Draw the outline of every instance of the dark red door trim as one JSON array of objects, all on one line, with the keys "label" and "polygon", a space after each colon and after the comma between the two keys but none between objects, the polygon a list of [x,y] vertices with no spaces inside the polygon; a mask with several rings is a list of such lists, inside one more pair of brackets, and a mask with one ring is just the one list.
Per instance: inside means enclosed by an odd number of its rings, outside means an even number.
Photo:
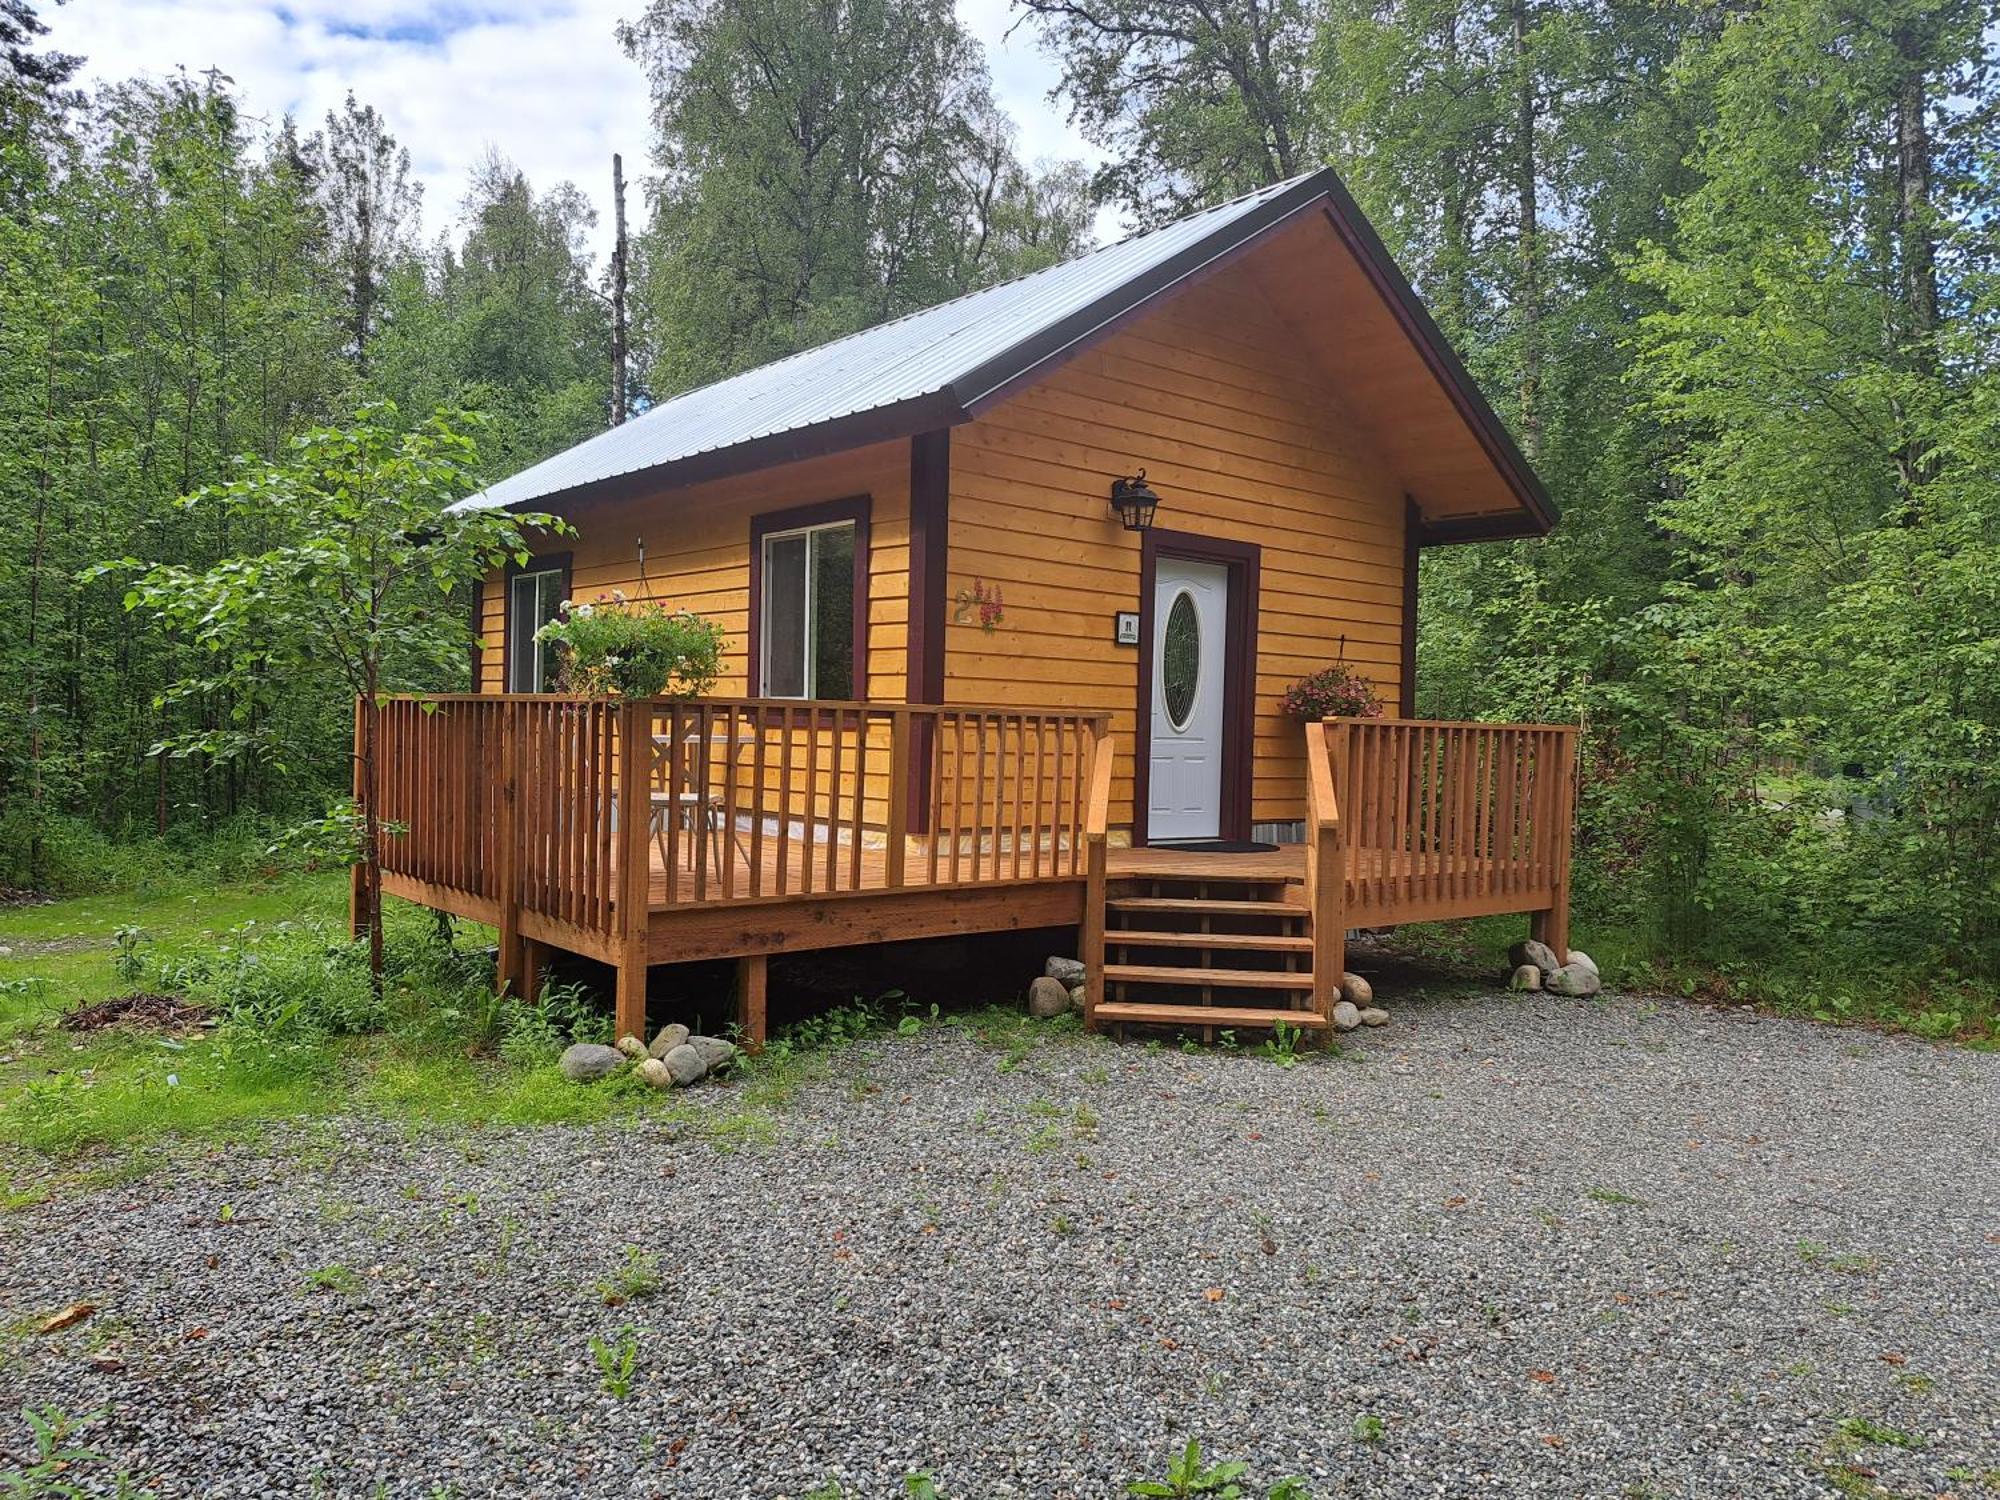
[{"label": "dark red door trim", "polygon": [[1140,592],[1140,637],[1135,748],[1136,752],[1132,841],[1136,847],[1148,843],[1148,812],[1157,566],[1159,556],[1220,563],[1231,570],[1226,621],[1222,801],[1218,831],[1224,839],[1246,840],[1250,837],[1254,766],[1254,722],[1261,551],[1259,545],[1188,533],[1156,530],[1142,533]]}]

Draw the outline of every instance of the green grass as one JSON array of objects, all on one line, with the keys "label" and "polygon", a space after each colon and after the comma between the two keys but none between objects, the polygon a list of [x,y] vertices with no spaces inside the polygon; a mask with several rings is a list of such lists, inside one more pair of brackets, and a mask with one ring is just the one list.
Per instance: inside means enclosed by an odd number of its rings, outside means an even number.
[{"label": "green grass", "polygon": [[[430,913],[393,901],[387,914],[391,971],[382,1005],[372,1000],[357,950],[345,940],[346,876],[283,874],[191,891],[180,884],[1,910],[0,1027],[0,1212],[67,1188],[127,1179],[178,1159],[188,1144],[227,1139],[254,1144],[269,1126],[357,1111],[419,1128],[593,1123],[628,1116],[668,1121],[724,1150],[754,1149],[774,1139],[778,1117],[804,1083],[827,1076],[832,1053],[864,1037],[919,1034],[933,1023],[961,1027],[996,1055],[996,1067],[1031,1067],[1043,1047],[1089,1044],[1075,1021],[1035,1022],[1011,1007],[944,1017],[907,1015],[900,996],[835,1008],[791,1027],[717,1091],[659,1094],[628,1071],[588,1087],[563,1080],[554,1060],[573,1035],[609,1040],[609,997],[551,993],[539,1011],[495,1001],[476,951],[492,940],[487,930],[461,924],[454,953],[439,945]],[[178,992],[234,1018],[181,1036],[115,1028],[74,1034],[57,1024],[68,1009],[138,989]],[[117,934],[138,929],[123,969]],[[1074,1127],[1086,1135],[1095,1117],[1082,1111]]]},{"label": "green grass", "polygon": [[[244,1023],[178,1037],[118,1029],[73,1034],[56,1023],[71,1007],[140,989],[166,989],[247,953],[275,971],[274,991],[337,989],[351,1004],[357,981],[352,957],[327,958],[343,951],[347,881],[340,871],[209,887],[93,896],[0,910],[0,1012],[0,1199],[0,1209],[34,1200],[64,1181],[94,1182],[141,1173],[183,1141],[251,1137],[271,1123],[362,1109],[422,1125],[585,1123],[638,1112],[668,1113],[687,1106],[623,1076],[586,1088],[567,1083],[553,1065],[557,1041],[540,1041],[534,1057],[503,1059],[493,1041],[495,1014],[481,984],[437,956],[429,915],[399,902],[388,913],[393,950],[406,961],[392,981],[383,1023],[345,1035]],[[119,974],[116,931],[140,928],[137,977]],[[488,934],[468,926],[458,938],[461,949],[485,944]],[[200,983],[227,989],[231,972],[225,967]]]},{"label": "green grass", "polygon": [[[1666,954],[1655,936],[1634,923],[1577,912],[1572,919],[1571,942],[1595,959],[1608,989],[1630,993],[1675,995],[1717,1003],[1746,1005],[1771,1013],[1914,1034],[1932,1040],[1951,1040],[1982,1051],[2000,1047],[2000,993],[1989,984],[1883,984],[1877,971],[1830,955],[1821,968],[1802,969],[1775,962],[1717,964]],[[1505,983],[1508,947],[1526,935],[1526,918],[1509,915],[1443,923],[1410,924],[1396,930],[1394,949],[1434,969],[1445,990],[1496,989]]]}]

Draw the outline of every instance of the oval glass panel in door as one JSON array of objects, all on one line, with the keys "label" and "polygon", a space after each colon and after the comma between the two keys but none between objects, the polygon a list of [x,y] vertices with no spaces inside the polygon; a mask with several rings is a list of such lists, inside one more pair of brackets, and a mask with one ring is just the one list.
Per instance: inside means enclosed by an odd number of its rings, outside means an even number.
[{"label": "oval glass panel in door", "polygon": [[1185,590],[1177,594],[1169,609],[1163,636],[1162,659],[1162,689],[1167,716],[1175,731],[1185,730],[1190,722],[1199,682],[1201,654],[1200,626],[1197,608],[1193,595]]}]

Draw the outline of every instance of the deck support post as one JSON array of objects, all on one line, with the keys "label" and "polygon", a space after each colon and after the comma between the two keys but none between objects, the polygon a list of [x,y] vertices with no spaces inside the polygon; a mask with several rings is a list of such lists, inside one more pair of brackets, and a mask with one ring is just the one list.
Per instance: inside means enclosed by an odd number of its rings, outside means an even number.
[{"label": "deck support post", "polygon": [[510,704],[503,704],[497,714],[498,734],[486,736],[482,751],[497,796],[494,845],[498,943],[495,982],[497,992],[504,993],[510,988],[532,1003],[539,997],[539,977],[534,967],[538,945],[526,944],[520,932],[521,900],[521,839],[519,817],[518,758],[515,731],[516,716]]},{"label": "deck support post", "polygon": [[1552,840],[1550,855],[1553,894],[1551,906],[1531,914],[1531,936],[1547,945],[1564,964],[1568,959],[1571,842],[1574,813],[1576,758],[1576,731],[1567,727],[1558,734],[1549,833]]},{"label": "deck support post", "polygon": [[760,953],[745,956],[737,960],[736,987],[737,1021],[742,1046],[750,1053],[760,1053],[764,1048],[767,1031],[768,956]]},{"label": "deck support post", "polygon": [[650,798],[650,703],[625,701],[617,706],[619,803],[622,813],[619,829],[619,890],[616,919],[616,1036],[645,1038],[648,961],[650,861],[649,844]]},{"label": "deck support post", "polygon": [[1313,1009],[1327,1024],[1327,1034],[1330,1038],[1332,1010],[1340,992],[1344,963],[1346,876],[1335,768],[1346,769],[1347,726],[1323,722],[1307,725],[1308,809],[1307,883],[1313,944]]},{"label": "deck support post", "polygon": [[549,945],[533,939],[522,939],[521,944],[521,965],[516,984],[516,990],[521,1000],[527,1005],[536,1006],[540,1004],[545,974],[554,951]]}]

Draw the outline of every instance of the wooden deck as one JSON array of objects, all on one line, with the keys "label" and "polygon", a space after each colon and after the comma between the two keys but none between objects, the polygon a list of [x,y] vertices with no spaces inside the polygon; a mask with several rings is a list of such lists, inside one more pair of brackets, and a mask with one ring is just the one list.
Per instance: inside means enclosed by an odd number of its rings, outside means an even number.
[{"label": "wooden deck", "polygon": [[[716,957],[741,959],[742,1022],[752,1042],[761,1038],[764,962],[774,954],[960,934],[1075,926],[1090,975],[1087,1013],[1115,1021],[1175,1014],[1166,992],[1195,990],[1204,1008],[1325,1027],[1338,987],[1347,928],[1526,911],[1551,947],[1565,943],[1573,731],[1563,726],[1336,720],[1307,727],[1307,842],[1250,853],[1113,846],[1107,808],[1118,747],[1102,720],[1059,712],[746,700],[646,703],[490,695],[390,703],[378,711],[379,814],[395,828],[384,853],[383,890],[498,927],[501,983],[532,993],[549,949],[597,957],[619,971],[618,1028],[643,1031],[646,970],[652,965]],[[1273,1005],[1238,1003],[1231,992],[1274,995]]]}]

